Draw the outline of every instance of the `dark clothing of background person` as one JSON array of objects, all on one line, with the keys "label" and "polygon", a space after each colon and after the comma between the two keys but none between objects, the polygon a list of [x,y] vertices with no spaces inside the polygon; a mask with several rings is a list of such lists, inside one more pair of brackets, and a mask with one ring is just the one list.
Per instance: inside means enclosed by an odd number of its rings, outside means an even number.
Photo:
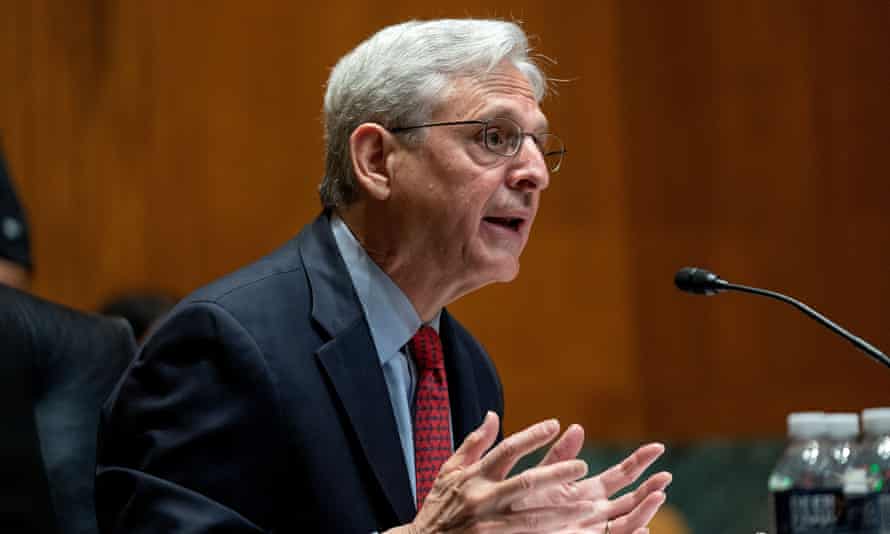
[{"label": "dark clothing of background person", "polygon": [[121,293],[109,300],[100,307],[99,313],[108,316],[122,317],[130,324],[137,342],[141,342],[159,320],[174,307],[179,299],[162,293],[142,292],[134,292]]},{"label": "dark clothing of background person", "polygon": [[12,182],[1,148],[0,149],[0,257],[22,266],[30,271],[33,267],[31,259],[28,226],[25,212],[19,200]]},{"label": "dark clothing of background person", "polygon": [[97,532],[94,501],[94,475],[99,408],[136,352],[130,328],[124,321],[76,311],[0,284],[0,390],[4,431],[0,446],[0,531],[20,533],[35,532],[58,532],[64,534],[92,534]]},{"label": "dark clothing of background person", "polygon": [[31,258],[29,233],[25,211],[18,198],[9,173],[0,146],[0,283],[23,289],[28,289],[33,266]]},{"label": "dark clothing of background person", "polygon": [[[100,527],[103,533],[208,532],[372,532],[411,522],[416,510],[385,380],[364,314],[325,213],[275,253],[194,293],[176,307],[151,336],[103,410],[97,477],[97,502]],[[455,444],[460,444],[482,421],[488,409],[503,415],[502,389],[494,368],[481,346],[444,310],[439,324],[446,358]]]}]

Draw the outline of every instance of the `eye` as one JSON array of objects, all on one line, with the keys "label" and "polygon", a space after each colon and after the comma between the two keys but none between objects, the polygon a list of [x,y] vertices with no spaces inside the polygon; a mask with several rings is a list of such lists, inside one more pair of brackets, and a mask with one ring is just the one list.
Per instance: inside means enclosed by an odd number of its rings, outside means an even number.
[{"label": "eye", "polygon": [[499,128],[488,127],[485,132],[485,143],[489,148],[494,149],[502,148],[506,142],[505,137]]}]

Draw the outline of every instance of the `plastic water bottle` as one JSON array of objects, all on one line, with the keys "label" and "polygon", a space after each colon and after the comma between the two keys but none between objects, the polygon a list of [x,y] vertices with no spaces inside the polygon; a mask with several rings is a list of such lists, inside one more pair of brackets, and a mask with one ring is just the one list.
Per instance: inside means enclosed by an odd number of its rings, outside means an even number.
[{"label": "plastic water bottle", "polygon": [[856,466],[865,473],[867,487],[871,505],[876,509],[879,525],[878,533],[885,534],[890,534],[890,408],[873,408],[862,411],[863,439],[860,452],[855,461]]},{"label": "plastic water bottle", "polygon": [[862,455],[857,441],[859,434],[859,422],[858,415],[854,413],[835,413],[826,415],[828,439],[828,465],[824,482],[824,487],[838,493],[835,509],[836,520],[834,530],[835,534],[878,534],[879,518],[874,501],[869,495],[866,470],[858,467],[856,463]]},{"label": "plastic water bottle", "polygon": [[800,412],[790,414],[787,420],[789,441],[782,456],[770,476],[768,483],[773,534],[833,534],[836,521],[836,505],[842,497],[842,488],[838,486],[832,487],[828,484],[830,461],[826,439],[827,430],[826,418],[824,412]]}]

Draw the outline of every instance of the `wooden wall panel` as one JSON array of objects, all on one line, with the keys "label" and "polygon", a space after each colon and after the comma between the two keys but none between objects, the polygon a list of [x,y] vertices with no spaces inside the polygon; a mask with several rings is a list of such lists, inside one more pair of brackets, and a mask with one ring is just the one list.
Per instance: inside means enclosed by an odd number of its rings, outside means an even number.
[{"label": "wooden wall panel", "polygon": [[[787,306],[734,294],[703,302],[674,292],[665,282],[670,271],[689,262],[711,267],[731,280],[784,290],[810,303],[881,346],[887,347],[890,337],[880,318],[890,289],[885,275],[890,258],[884,246],[890,225],[882,207],[888,198],[886,154],[872,140],[890,138],[886,104],[873,96],[890,85],[886,39],[888,5],[874,2],[674,2],[656,11],[651,2],[622,3],[623,48],[627,53],[623,85],[628,91],[626,147],[635,255],[632,265],[641,290],[636,299],[635,330],[642,352],[655,357],[643,368],[647,409],[645,428],[654,433],[688,437],[717,434],[752,435],[781,431],[785,413],[797,409],[854,409],[887,403],[890,374]],[[856,164],[848,155],[856,150]]]},{"label": "wooden wall panel", "polygon": [[784,413],[798,408],[853,409],[890,402],[890,371],[883,370],[788,308],[740,295],[703,300],[680,294],[671,285],[672,272],[688,262],[712,267],[730,279],[789,291],[886,349],[890,338],[883,317],[890,291],[887,214],[890,62],[890,4],[882,1],[608,0],[554,4],[520,1],[431,7],[400,0],[373,3],[337,0],[308,7],[292,1],[154,2],[7,0],[0,7],[0,131],[9,161],[31,215],[36,264],[35,292],[89,310],[114,292],[137,286],[184,293],[263,254],[287,239],[319,211],[316,188],[322,172],[321,106],[324,80],[337,58],[381,26],[414,17],[497,16],[522,19],[542,53],[558,60],[549,73],[568,80],[543,107],[570,150],[564,171],[553,177],[517,282],[489,287],[451,307],[493,353],[507,387],[508,431],[548,416],[584,423],[594,439],[691,438],[718,434],[740,436],[782,432]]}]

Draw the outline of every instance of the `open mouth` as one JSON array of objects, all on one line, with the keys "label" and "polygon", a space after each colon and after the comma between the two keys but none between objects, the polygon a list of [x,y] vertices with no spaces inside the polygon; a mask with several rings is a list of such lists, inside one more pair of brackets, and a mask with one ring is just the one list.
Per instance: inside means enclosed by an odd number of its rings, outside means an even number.
[{"label": "open mouth", "polygon": [[520,218],[510,217],[484,217],[484,221],[489,223],[503,227],[509,229],[513,231],[518,231],[521,226],[524,220]]}]

